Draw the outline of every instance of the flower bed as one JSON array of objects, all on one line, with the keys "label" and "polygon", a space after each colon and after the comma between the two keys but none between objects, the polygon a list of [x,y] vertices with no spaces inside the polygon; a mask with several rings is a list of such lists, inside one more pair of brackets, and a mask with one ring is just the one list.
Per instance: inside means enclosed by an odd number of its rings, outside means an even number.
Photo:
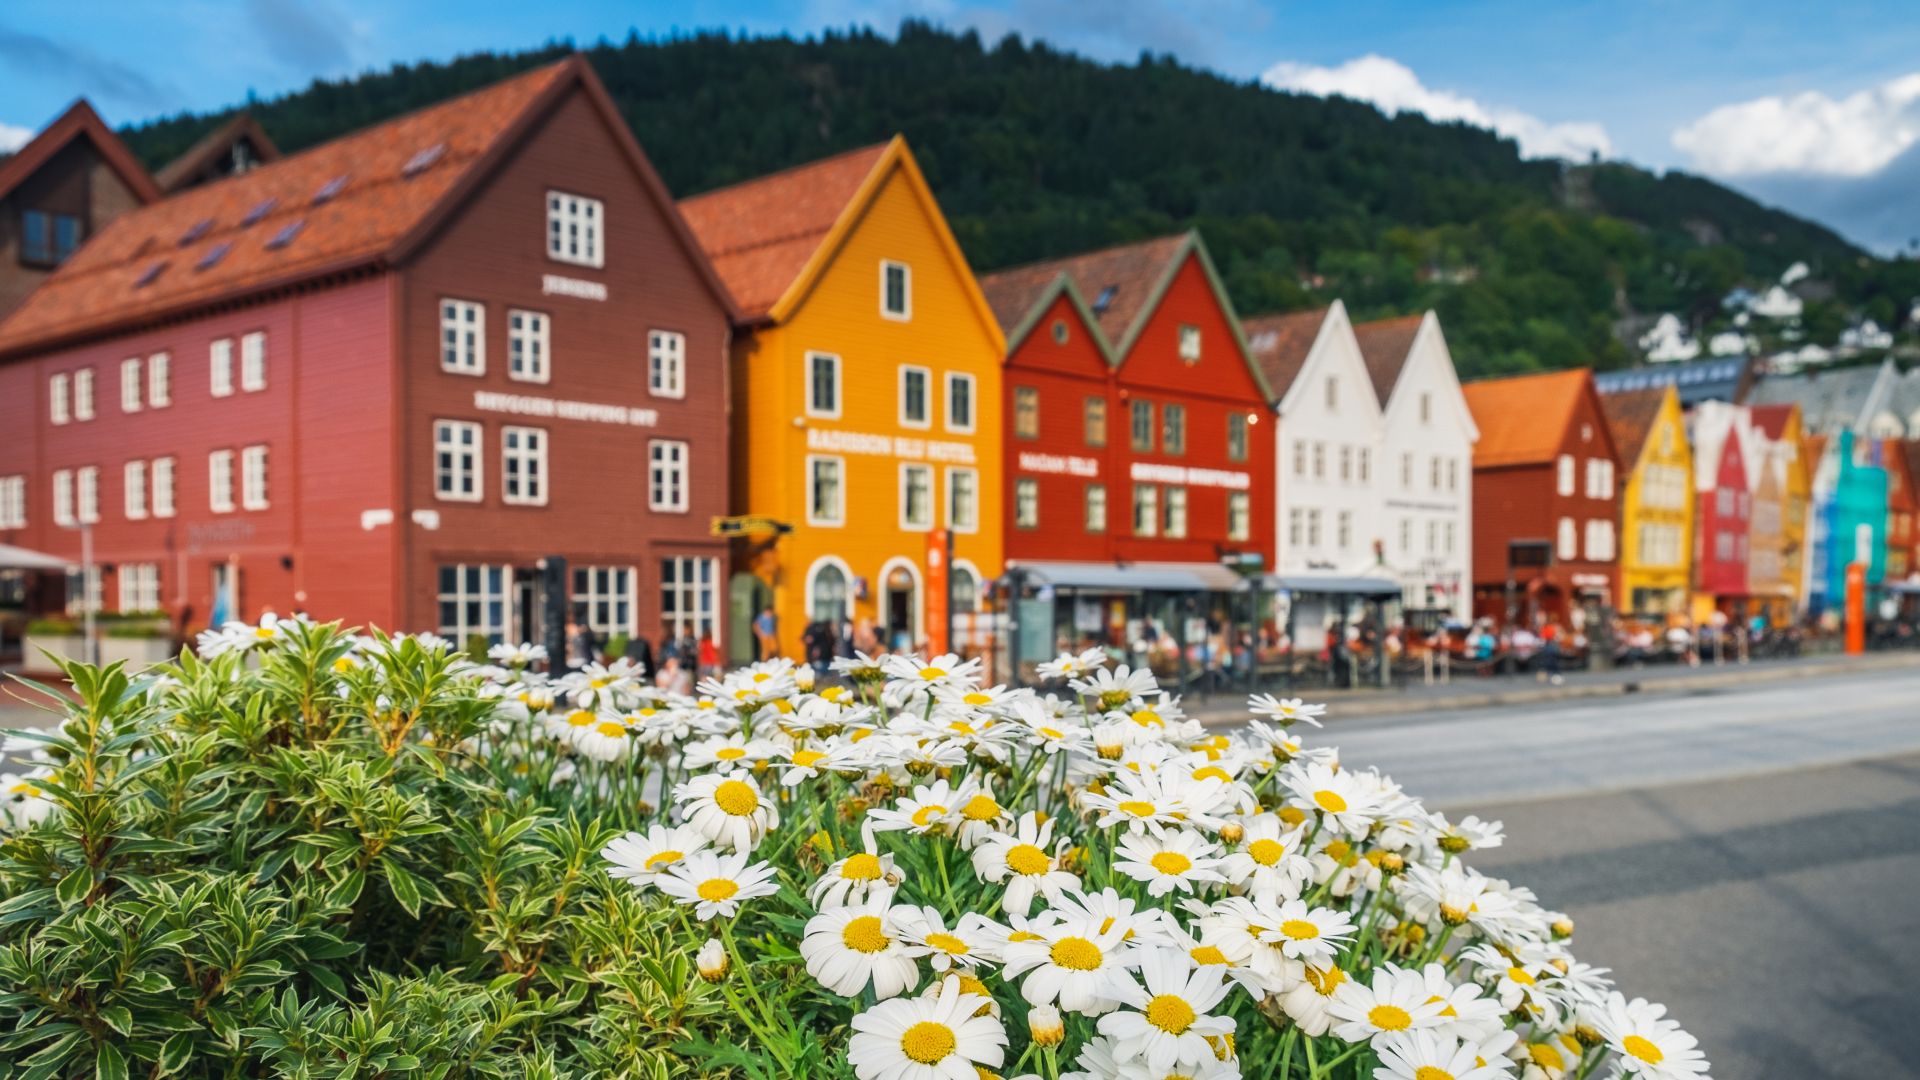
[{"label": "flower bed", "polygon": [[31,737],[44,759],[26,778],[8,777],[10,824],[0,865],[0,1076],[183,1074],[857,1077],[861,1080],[1286,1077],[1433,1080],[1702,1077],[1706,1061],[1659,1006],[1627,999],[1567,949],[1573,925],[1522,888],[1471,871],[1471,852],[1500,843],[1499,824],[1430,813],[1391,782],[1293,734],[1320,709],[1262,696],[1242,730],[1205,730],[1144,674],[1069,655],[1045,667],[1052,694],[979,686],[975,665],[950,657],[839,661],[831,679],[776,661],[702,683],[694,700],[655,690],[624,662],[545,680],[534,647],[498,649],[480,666],[432,636],[385,638],[285,620],[203,636],[200,654],[135,680],[121,668],[68,670],[80,701],[58,730]]}]

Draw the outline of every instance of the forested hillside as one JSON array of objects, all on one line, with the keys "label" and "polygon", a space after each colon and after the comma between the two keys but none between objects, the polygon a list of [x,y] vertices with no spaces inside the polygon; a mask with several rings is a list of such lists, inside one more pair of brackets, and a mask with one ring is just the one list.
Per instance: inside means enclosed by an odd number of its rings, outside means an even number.
[{"label": "forested hillside", "polygon": [[[598,45],[587,52],[673,191],[683,196],[905,132],[977,269],[986,270],[1198,225],[1246,315],[1343,299],[1361,319],[1437,307],[1463,370],[1484,373],[1629,362],[1615,329],[1622,318],[1672,310],[1707,322],[1731,286],[1770,279],[1797,260],[1834,285],[1828,320],[1870,313],[1888,326],[1920,288],[1914,264],[1873,260],[1825,228],[1765,207],[1705,179],[1611,164],[1579,166],[1521,159],[1514,144],[1478,128],[1383,115],[1367,104],[1280,93],[1147,56],[1131,66],[1106,66],[1014,37],[996,44],[910,22],[892,39],[864,30],[805,40],[704,36]],[[292,151],[558,57],[562,45],[397,68],[249,105],[283,150]],[[129,143],[153,167],[180,153],[224,115],[167,118],[127,132]]]}]

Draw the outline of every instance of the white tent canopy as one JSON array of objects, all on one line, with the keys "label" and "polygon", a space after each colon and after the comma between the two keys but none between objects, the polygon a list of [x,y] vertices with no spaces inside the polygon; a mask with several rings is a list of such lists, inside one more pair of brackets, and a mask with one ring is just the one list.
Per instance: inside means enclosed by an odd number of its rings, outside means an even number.
[{"label": "white tent canopy", "polygon": [[64,572],[73,568],[77,565],[59,557],[11,545],[0,544],[0,570],[17,569],[41,571]]}]

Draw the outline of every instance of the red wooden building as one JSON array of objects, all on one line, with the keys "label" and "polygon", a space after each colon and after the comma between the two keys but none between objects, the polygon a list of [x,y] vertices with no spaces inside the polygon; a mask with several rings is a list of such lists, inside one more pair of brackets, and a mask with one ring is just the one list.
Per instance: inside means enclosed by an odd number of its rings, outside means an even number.
[{"label": "red wooden building", "polygon": [[1578,370],[1471,382],[1463,388],[1481,437],[1474,449],[1474,552],[1475,614],[1499,621],[1574,623],[1576,611],[1585,619],[1617,606],[1618,574],[1619,466],[1616,450],[1589,370]]},{"label": "red wooden building", "polygon": [[1009,270],[983,279],[982,286],[1008,334],[1005,397],[1006,558],[1011,566],[1079,602],[1058,619],[1064,637],[1138,641],[1127,625],[1145,617],[1180,639],[1193,627],[1150,602],[1150,594],[1214,597],[1188,603],[1189,617],[1222,622],[1242,581],[1235,568],[1257,569],[1271,559],[1274,487],[1272,404],[1262,377],[1247,352],[1226,294],[1197,234],[1188,233]]},{"label": "red wooden building", "polygon": [[549,554],[569,560],[574,607],[605,633],[720,632],[725,543],[709,536],[709,517],[726,513],[729,302],[614,104],[578,56],[319,146],[188,189],[113,219],[0,325],[0,484],[19,484],[21,514],[0,521],[0,541],[77,558],[82,525],[91,531],[106,609],[165,610],[182,630],[271,610],[471,637],[527,639],[536,636],[535,564]]},{"label": "red wooden building", "polygon": [[1715,608],[1731,616],[1744,617],[1750,589],[1750,547],[1753,485],[1749,482],[1749,468],[1760,464],[1752,460],[1752,423],[1747,408],[1716,401],[1699,402],[1688,415],[1690,441],[1694,451],[1695,515],[1693,564],[1696,619],[1705,619]]}]

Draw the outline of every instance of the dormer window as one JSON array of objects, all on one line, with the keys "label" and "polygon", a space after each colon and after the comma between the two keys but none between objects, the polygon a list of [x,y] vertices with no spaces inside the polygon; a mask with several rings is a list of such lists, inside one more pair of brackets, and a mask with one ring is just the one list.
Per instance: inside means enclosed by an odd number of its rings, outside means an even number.
[{"label": "dormer window", "polygon": [[905,321],[911,317],[911,276],[909,267],[903,263],[883,259],[881,263],[881,315],[892,320]]},{"label": "dormer window", "polygon": [[1183,324],[1178,327],[1178,350],[1181,361],[1189,365],[1197,364],[1201,357],[1201,330],[1196,326]]},{"label": "dormer window", "polygon": [[1095,314],[1103,314],[1111,307],[1117,292],[1117,286],[1107,285],[1101,289],[1093,303],[1091,309]]},{"label": "dormer window", "polygon": [[82,231],[80,217],[73,215],[30,209],[22,213],[21,231],[20,262],[31,265],[54,266],[64,262],[79,246]]},{"label": "dormer window", "polygon": [[604,207],[602,201],[550,190],[547,195],[548,255],[552,260],[597,268],[604,266],[603,230],[604,226]]}]

